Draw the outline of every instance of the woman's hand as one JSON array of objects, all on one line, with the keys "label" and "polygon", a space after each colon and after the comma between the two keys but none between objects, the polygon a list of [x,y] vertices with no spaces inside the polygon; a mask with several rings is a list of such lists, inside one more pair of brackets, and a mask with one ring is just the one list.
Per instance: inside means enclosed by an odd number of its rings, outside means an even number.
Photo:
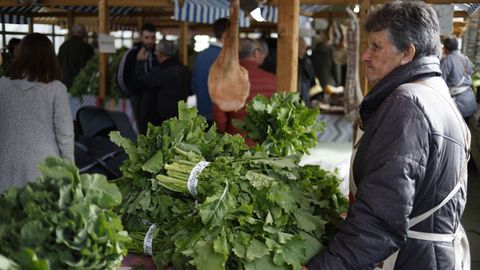
[{"label": "woman's hand", "polygon": [[302,266],[301,270],[308,270],[308,268],[304,266]]}]

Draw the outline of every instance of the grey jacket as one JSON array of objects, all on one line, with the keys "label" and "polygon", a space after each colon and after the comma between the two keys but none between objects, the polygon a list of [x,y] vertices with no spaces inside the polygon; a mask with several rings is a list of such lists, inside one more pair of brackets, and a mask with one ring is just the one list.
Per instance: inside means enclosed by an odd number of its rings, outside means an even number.
[{"label": "grey jacket", "polygon": [[[379,83],[375,87],[365,98],[361,106],[362,127],[364,131],[353,165],[353,175],[358,188],[355,201],[351,206],[340,232],[330,241],[327,250],[313,258],[308,265],[310,270],[373,269],[376,262],[382,261],[401,247],[395,269],[412,270],[454,269],[454,250],[452,242],[432,242],[407,238],[408,219],[426,212],[441,202],[454,187],[462,169],[466,165],[467,147],[465,141],[469,134],[465,123],[449,95],[448,88],[440,76],[439,61],[434,57],[424,57],[396,69]],[[427,219],[411,229],[419,232],[454,233],[457,228],[466,203],[467,179],[465,174],[463,185],[453,199]],[[421,81],[429,86],[417,83]]]},{"label": "grey jacket", "polygon": [[35,180],[39,176],[38,165],[46,156],[57,156],[73,160],[74,137],[73,124],[66,88],[60,81],[54,81],[48,84],[37,82],[30,82],[26,80],[11,80],[5,77],[0,77],[0,192],[12,186],[19,186]]}]

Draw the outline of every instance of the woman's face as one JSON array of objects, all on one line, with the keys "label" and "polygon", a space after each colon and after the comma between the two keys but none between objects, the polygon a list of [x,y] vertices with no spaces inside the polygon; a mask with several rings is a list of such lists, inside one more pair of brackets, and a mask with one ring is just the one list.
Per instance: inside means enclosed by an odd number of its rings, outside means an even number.
[{"label": "woman's face", "polygon": [[372,84],[375,84],[385,77],[397,67],[403,64],[404,57],[404,53],[397,50],[395,46],[390,41],[387,30],[383,30],[381,31],[368,33],[368,49],[363,53],[362,58],[366,65],[366,73],[368,81]]}]

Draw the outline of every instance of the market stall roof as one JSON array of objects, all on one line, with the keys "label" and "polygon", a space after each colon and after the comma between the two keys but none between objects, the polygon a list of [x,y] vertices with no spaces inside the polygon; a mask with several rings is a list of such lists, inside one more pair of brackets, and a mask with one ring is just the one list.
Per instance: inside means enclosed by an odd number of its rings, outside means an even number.
[{"label": "market stall roof", "polygon": [[[178,21],[186,21],[195,23],[212,24],[216,21],[215,20],[229,16],[229,8],[230,4],[228,0],[184,0],[184,5],[182,6],[179,0],[174,0],[174,19]],[[239,27],[249,27],[250,23],[249,18],[245,16],[244,12],[240,10]]]}]

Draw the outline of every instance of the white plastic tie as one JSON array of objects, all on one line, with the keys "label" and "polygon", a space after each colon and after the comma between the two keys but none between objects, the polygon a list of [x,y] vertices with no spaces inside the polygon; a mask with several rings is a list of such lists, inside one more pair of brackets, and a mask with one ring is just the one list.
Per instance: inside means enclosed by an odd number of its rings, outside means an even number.
[{"label": "white plastic tie", "polygon": [[198,177],[201,172],[210,164],[210,162],[204,161],[200,161],[200,162],[196,164],[190,173],[187,184],[187,187],[190,193],[195,197],[197,196],[197,191]]},{"label": "white plastic tie", "polygon": [[149,229],[144,239],[144,252],[146,255],[153,256],[153,234],[155,227],[156,229],[156,224],[152,224]]}]

